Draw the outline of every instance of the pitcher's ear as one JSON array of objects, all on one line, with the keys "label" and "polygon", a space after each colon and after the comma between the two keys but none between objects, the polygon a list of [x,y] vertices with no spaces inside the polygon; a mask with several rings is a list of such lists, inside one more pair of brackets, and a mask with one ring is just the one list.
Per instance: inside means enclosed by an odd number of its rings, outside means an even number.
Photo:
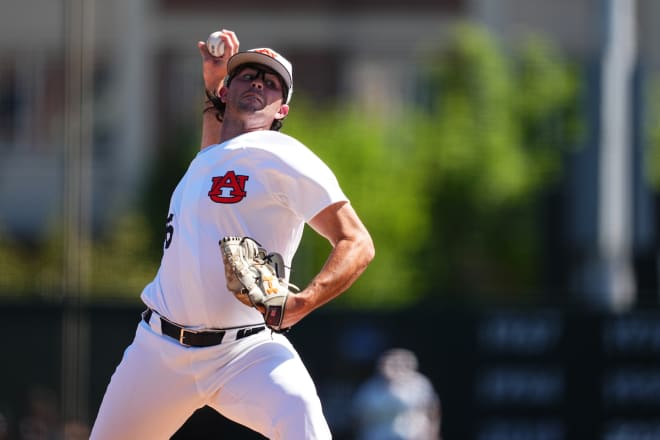
[{"label": "pitcher's ear", "polygon": [[221,102],[225,103],[225,98],[228,91],[225,85],[222,85],[218,93],[219,99],[220,97]]},{"label": "pitcher's ear", "polygon": [[289,111],[289,105],[285,104],[283,104],[278,111],[275,116],[276,119],[283,119],[288,115]]}]

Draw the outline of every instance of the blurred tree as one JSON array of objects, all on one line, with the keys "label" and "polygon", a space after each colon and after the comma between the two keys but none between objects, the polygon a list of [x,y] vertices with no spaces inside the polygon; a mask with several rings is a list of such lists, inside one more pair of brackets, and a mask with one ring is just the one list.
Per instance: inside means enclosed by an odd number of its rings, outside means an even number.
[{"label": "blurred tree", "polygon": [[[549,42],[536,36],[526,40],[524,45],[505,51],[487,31],[469,24],[455,27],[447,44],[425,59],[418,103],[402,109],[388,120],[343,103],[322,108],[298,96],[282,131],[304,142],[332,167],[376,242],[376,259],[353,288],[333,305],[366,308],[402,306],[430,298],[498,298],[528,292],[539,283],[540,252],[539,199],[561,176],[562,155],[576,144],[580,131],[578,75]],[[168,136],[151,171],[142,202],[135,212],[119,217],[114,226],[95,238],[91,271],[94,296],[123,296],[133,298],[154,275],[161,253],[167,206],[171,192],[196,151],[197,136],[190,127],[179,127],[177,136]],[[28,290],[56,284],[61,265],[61,238],[56,233],[42,248],[26,251],[6,237],[0,240],[0,262],[4,274],[0,288],[9,291],[16,284]],[[330,247],[325,240],[308,231],[293,266],[292,282],[304,286],[323,264]]]},{"label": "blurred tree", "polygon": [[[149,242],[150,230],[143,213],[127,213],[117,219],[105,233],[96,237],[92,245],[91,282],[92,292],[82,292],[94,298],[127,298],[137,300],[139,293],[155,274],[157,263]],[[63,255],[62,228],[54,226],[50,228],[47,240],[39,246],[28,247],[11,239],[10,235],[0,233],[0,269],[2,273],[0,280],[0,295],[18,297],[34,297],[58,299],[62,292]]]},{"label": "blurred tree", "polygon": [[140,293],[147,283],[151,281],[156,274],[158,260],[155,256],[151,240],[152,235],[147,217],[142,213],[129,213],[119,218],[113,225],[112,233],[95,241],[93,249],[93,256],[91,273],[94,296],[116,298],[122,297],[137,301]]},{"label": "blurred tree", "polygon": [[[424,169],[419,166],[419,152],[412,141],[407,119],[398,120],[393,127],[354,108],[340,107],[329,109],[315,108],[299,99],[285,123],[283,131],[295,137],[312,149],[332,168],[349,198],[370,231],[376,244],[377,259],[351,290],[351,294],[341,296],[337,303],[355,306],[371,306],[390,307],[413,301],[421,291],[411,288],[418,273],[415,264],[409,257],[419,250],[428,234],[430,223],[427,198],[421,193]],[[313,233],[305,233],[302,246],[295,260],[292,280],[304,286],[321,267],[330,249],[326,240]]]},{"label": "blurred tree", "polygon": [[464,24],[455,28],[447,50],[439,52],[428,67],[428,81],[435,92],[430,117],[436,122],[425,125],[431,132],[419,137],[418,143],[428,157],[425,161],[432,171],[427,174],[427,188],[431,196],[431,210],[434,221],[428,247],[422,253],[427,272],[436,274],[428,284],[429,290],[440,294],[497,298],[531,293],[539,283],[540,258],[539,202],[541,193],[557,182],[560,175],[563,153],[576,145],[580,129],[577,74],[548,42],[538,37],[529,38],[522,47],[510,48],[510,56],[484,29]]},{"label": "blurred tree", "polygon": [[[159,143],[157,155],[153,159],[152,165],[147,171],[147,178],[141,196],[140,205],[136,210],[145,216],[148,228],[144,232],[146,240],[145,244],[149,247],[148,255],[150,260],[155,264],[159,263],[162,253],[162,244],[165,237],[165,225],[168,213],[170,199],[174,189],[199,150],[199,134],[201,127],[195,118],[195,124],[188,124],[182,123],[177,127],[166,134],[161,133],[162,138]],[[201,95],[198,101],[202,100]]]},{"label": "blurred tree", "polygon": [[[348,295],[341,296],[337,304],[366,307],[385,307],[413,303],[425,297],[444,297],[459,294],[467,298],[506,297],[530,290],[539,280],[540,251],[539,194],[556,183],[561,174],[562,154],[575,146],[580,132],[578,75],[546,40],[534,36],[509,56],[484,29],[468,25],[455,27],[450,44],[432,57],[420,86],[428,111],[406,110],[394,121],[385,121],[346,107],[323,110],[296,102],[284,130],[309,145],[335,170],[347,194],[372,233],[377,249],[376,259]],[[329,248],[322,238],[306,233],[302,250],[293,267],[303,286],[323,262]]]},{"label": "blurred tree", "polygon": [[0,292],[7,292],[15,295],[25,290],[28,285],[28,274],[29,250],[23,245],[19,243],[5,230],[3,225],[0,224],[0,273],[3,273],[0,277]]},{"label": "blurred tree", "polygon": [[647,123],[648,130],[647,159],[645,162],[647,166],[646,172],[650,182],[656,193],[660,193],[660,78],[655,78],[651,82],[649,89],[650,90],[649,97],[647,104],[649,109]]},{"label": "blurred tree", "polygon": [[52,297],[61,294],[63,266],[64,262],[62,252],[62,241],[61,228],[56,228],[54,222],[45,235],[47,239],[43,242],[20,242],[0,226],[0,295],[18,297],[27,296]]}]

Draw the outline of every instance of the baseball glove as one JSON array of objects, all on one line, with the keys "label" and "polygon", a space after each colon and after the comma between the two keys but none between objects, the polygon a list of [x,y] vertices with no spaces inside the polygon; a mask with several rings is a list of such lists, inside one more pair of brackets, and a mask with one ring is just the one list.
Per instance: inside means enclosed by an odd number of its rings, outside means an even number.
[{"label": "baseball glove", "polygon": [[225,269],[226,283],[228,289],[233,292],[237,299],[247,306],[254,307],[263,314],[265,323],[269,328],[275,331],[286,331],[281,326],[286,304],[289,294],[299,291],[297,287],[285,281],[284,264],[282,256],[276,252],[269,253],[256,241],[248,237],[227,236],[221,239],[219,243],[222,252]]}]

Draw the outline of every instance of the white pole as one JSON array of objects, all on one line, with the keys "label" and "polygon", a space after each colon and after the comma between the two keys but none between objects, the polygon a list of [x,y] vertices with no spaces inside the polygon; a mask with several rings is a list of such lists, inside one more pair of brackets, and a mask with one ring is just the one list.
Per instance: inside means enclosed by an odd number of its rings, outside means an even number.
[{"label": "white pole", "polygon": [[634,305],[636,292],[632,264],[632,221],[633,203],[632,170],[633,148],[632,124],[633,78],[636,61],[636,0],[605,0],[606,10],[606,33],[602,71],[602,96],[600,120],[598,223],[598,253],[600,261],[600,288],[604,305],[610,311],[623,311]]}]

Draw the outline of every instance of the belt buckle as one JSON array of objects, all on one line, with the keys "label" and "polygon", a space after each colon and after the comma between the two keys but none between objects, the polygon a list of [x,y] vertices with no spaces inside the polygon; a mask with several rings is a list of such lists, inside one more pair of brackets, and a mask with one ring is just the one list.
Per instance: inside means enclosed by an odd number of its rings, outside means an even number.
[{"label": "belt buckle", "polygon": [[183,345],[190,346],[190,344],[189,344],[184,341],[185,335],[186,333],[190,333],[194,334],[199,333],[198,331],[190,329],[180,328],[179,337],[179,343]]}]

